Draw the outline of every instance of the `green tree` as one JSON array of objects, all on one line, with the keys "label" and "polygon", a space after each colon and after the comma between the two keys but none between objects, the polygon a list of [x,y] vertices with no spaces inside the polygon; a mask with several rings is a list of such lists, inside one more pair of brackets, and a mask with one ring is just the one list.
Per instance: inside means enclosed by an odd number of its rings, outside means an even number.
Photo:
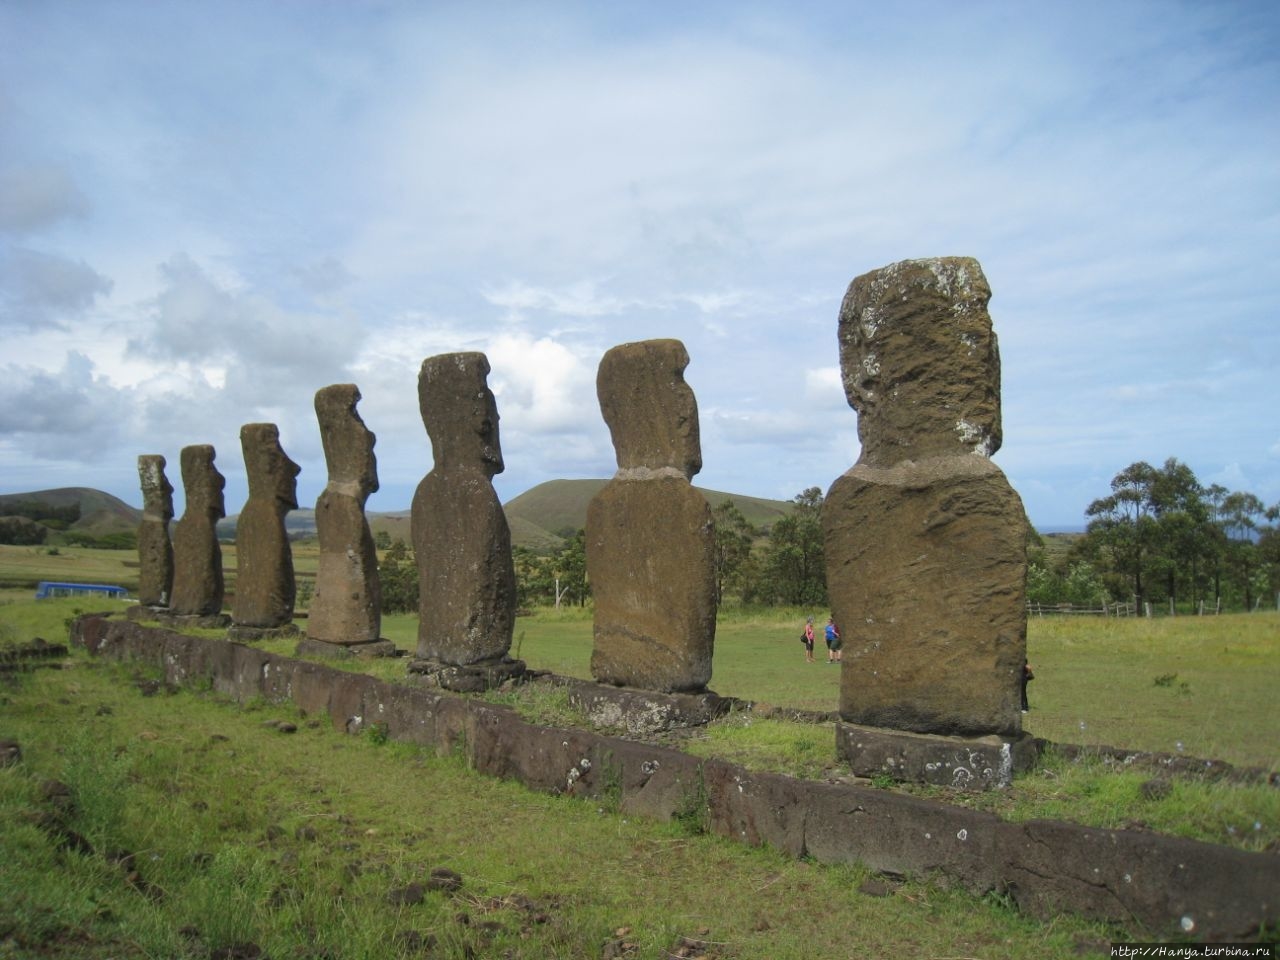
[{"label": "green tree", "polygon": [[379,530],[374,535],[374,544],[376,549],[381,550],[386,550],[390,548],[392,544],[392,539],[390,533],[386,530]]},{"label": "green tree", "polygon": [[590,587],[587,576],[585,547],[586,535],[584,529],[578,529],[551,556],[550,571],[560,591],[559,601],[577,602],[579,606],[585,606],[587,600],[590,596]]},{"label": "green tree", "polygon": [[736,584],[741,589],[742,577],[749,563],[756,532],[754,528],[730,498],[719,504],[713,511],[715,539],[714,555],[715,571],[715,596],[717,608],[722,604],[727,589]]},{"label": "green tree", "polygon": [[1233,492],[1226,495],[1219,509],[1219,520],[1227,539],[1227,568],[1246,610],[1251,610],[1260,585],[1256,581],[1259,570],[1256,541],[1260,531],[1260,524],[1267,513],[1261,499],[1251,493]]},{"label": "green tree", "polygon": [[763,558],[763,598],[768,602],[804,606],[824,606],[827,599],[821,517],[823,498],[820,488],[811,486],[793,499],[794,507],[790,513],[773,524]]},{"label": "green tree", "polygon": [[396,538],[379,563],[379,575],[383,613],[416,613],[418,609],[419,593],[419,577],[416,562],[403,539]]},{"label": "green tree", "polygon": [[1090,519],[1086,532],[1094,543],[1110,556],[1113,568],[1128,585],[1135,602],[1140,607],[1145,601],[1144,575],[1157,535],[1152,496],[1157,470],[1144,461],[1139,461],[1122,470],[1111,481],[1111,495],[1092,501],[1085,512]]}]

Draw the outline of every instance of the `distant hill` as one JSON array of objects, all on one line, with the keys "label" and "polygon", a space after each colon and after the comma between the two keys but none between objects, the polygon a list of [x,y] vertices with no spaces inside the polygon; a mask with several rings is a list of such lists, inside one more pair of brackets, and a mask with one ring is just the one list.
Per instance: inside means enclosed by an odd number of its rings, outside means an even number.
[{"label": "distant hill", "polygon": [[[512,499],[504,507],[512,532],[513,543],[536,549],[547,549],[557,544],[561,530],[576,530],[585,526],[588,503],[608,482],[602,479],[549,480]],[[697,487],[706,498],[713,509],[726,500],[731,500],[753,526],[760,528],[768,527],[791,511],[793,505],[789,502],[750,497]],[[532,540],[540,533],[549,539],[546,546],[540,546]]]},{"label": "distant hill", "polygon": [[[585,527],[588,502],[608,483],[602,478],[545,481],[503,505],[511,530],[513,544],[541,552],[552,550],[564,542],[559,532]],[[100,535],[136,530],[141,518],[141,511],[104,492],[89,488],[65,488],[27,493],[0,495],[0,516],[6,515],[6,506],[36,501],[59,509],[79,504],[81,517],[67,529]],[[753,526],[765,529],[792,510],[791,502],[763,499],[698,488],[713,508],[730,498]],[[410,511],[406,510],[367,514],[374,534],[384,530],[394,539],[410,540]],[[316,536],[314,509],[307,508],[290,511],[286,518],[286,529],[293,538],[303,539]],[[234,539],[238,513],[220,520],[216,528],[220,539]]]},{"label": "distant hill", "polygon": [[66,529],[98,536],[113,533],[136,531],[141,518],[141,511],[106,493],[92,488],[71,487],[14,494],[0,495],[0,516],[7,514],[20,504],[37,502],[54,508],[79,507],[81,516]]}]

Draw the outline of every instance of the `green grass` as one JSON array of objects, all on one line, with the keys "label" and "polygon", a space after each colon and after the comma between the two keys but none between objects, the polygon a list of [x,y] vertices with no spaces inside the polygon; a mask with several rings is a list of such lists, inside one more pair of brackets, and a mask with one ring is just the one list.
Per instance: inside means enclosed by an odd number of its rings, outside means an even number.
[{"label": "green grass", "polygon": [[1028,649],[1037,678],[1030,684],[1031,711],[1023,722],[1034,734],[1054,741],[1099,744],[1225,760],[1237,764],[1280,769],[1280,711],[1275,710],[1275,692],[1280,686],[1280,613],[1263,612],[1212,617],[1145,618],[1033,618],[1029,624]]},{"label": "green grass", "polygon": [[[1032,923],[996,900],[983,901],[917,878],[882,899],[858,892],[869,873],[860,868],[824,867],[687,831],[681,823],[659,824],[622,817],[596,802],[546,796],[471,773],[457,757],[439,757],[369,737],[348,737],[285,708],[254,703],[240,709],[205,692],[140,696],[132,668],[80,657],[66,671],[36,671],[3,693],[2,733],[22,742],[25,759],[0,774],[0,955],[70,958],[204,958],[250,942],[272,957],[396,958],[423,955],[405,938],[434,939],[433,957],[598,958],[611,939],[635,943],[635,957],[673,956],[685,940],[710,942],[709,956],[743,959],[849,955],[892,956],[1072,957],[1080,941],[1099,947],[1114,932],[1074,918]],[[428,891],[417,905],[395,905],[392,892],[425,880],[434,868],[452,869],[464,879],[459,891]],[[51,824],[41,786],[50,778],[70,786],[75,806]],[[86,849],[58,848],[59,830],[83,836]],[[298,732],[287,735],[263,724],[275,719],[292,719]]]},{"label": "green grass", "polygon": [[[957,927],[957,941],[931,939],[895,913],[903,904],[849,896],[861,873],[778,861],[760,867],[760,851],[735,851],[675,828],[627,823],[603,805],[553,799],[472,777],[453,760],[426,757],[374,737],[345,738],[303,724],[299,736],[284,737],[260,727],[278,708],[235,709],[201,694],[141,698],[120,671],[75,654],[68,672],[36,671],[0,704],[0,734],[40,745],[18,772],[0,771],[0,837],[0,891],[26,879],[16,919],[0,911],[0,956],[4,956],[6,922],[26,936],[49,936],[66,951],[49,956],[123,956],[207,956],[210,945],[249,935],[264,947],[315,950],[344,937],[340,956],[384,956],[390,932],[379,918],[381,892],[333,874],[333,862],[390,834],[401,853],[370,859],[388,885],[435,865],[463,864],[488,884],[478,896],[491,902],[515,892],[573,913],[556,936],[535,929],[512,956],[596,956],[612,925],[631,926],[645,956],[661,956],[683,932],[707,928],[733,945],[731,956],[810,956],[805,935],[783,938],[779,924],[815,935],[821,952],[842,955],[854,941],[884,955],[933,949],[941,955],[1022,956],[1039,942],[1047,956],[1065,955],[1065,939],[1091,935],[1085,927],[1028,927],[1000,908],[925,886],[904,888],[907,902],[943,910],[933,924],[973,910],[1002,933],[984,939],[979,925]],[[1117,745],[1280,768],[1280,714],[1272,706],[1280,674],[1280,614],[1118,620],[1035,618],[1029,625],[1029,653],[1036,670],[1026,728],[1053,741]],[[1005,792],[963,796],[924,787],[911,791],[993,811],[1013,820],[1050,816],[1103,827],[1144,828],[1256,850],[1280,847],[1280,790],[1174,779],[1168,796],[1151,798],[1142,791],[1152,774],[1051,757]],[[805,615],[824,616],[823,610],[730,611],[720,617],[712,687],[724,695],[827,712],[839,704],[839,669],[806,664],[797,636]],[[192,850],[200,870],[142,876],[150,883],[187,892],[155,901],[122,883],[117,866],[50,848],[47,836],[28,822],[40,778],[48,774],[100,785],[80,831],[98,847]],[[684,746],[696,755],[721,757],[757,769],[825,779],[836,774],[832,725],[787,723],[739,713],[713,724]],[[741,901],[703,908],[690,888],[684,901],[647,893],[609,873],[597,856],[649,877],[673,875],[655,858],[622,853],[575,822],[577,816],[609,824],[602,832],[635,837],[634,844],[714,859],[731,871],[746,862],[748,875],[693,873],[695,883],[741,891]],[[519,655],[534,668],[589,678],[591,610],[568,608],[519,618]],[[65,621],[80,611],[124,605],[85,597],[34,603],[26,591],[0,591],[0,645],[65,637]],[[526,879],[514,878],[471,849],[486,843],[450,820],[477,804],[516,819],[501,842],[536,851]],[[541,689],[535,694],[494,694],[534,722],[561,726],[581,722],[561,691]],[[458,911],[484,912],[455,900],[437,911],[413,908],[448,951],[489,950],[456,922]],[[829,898],[838,910],[857,910],[871,933],[834,925],[849,941],[823,940]],[[312,862],[316,847],[295,843],[298,828],[313,821],[343,833]],[[416,617],[385,617],[384,634],[409,651],[416,645]],[[334,662],[337,666],[404,680],[404,660]],[[569,851],[591,878],[581,884],[540,863]],[[331,808],[341,800],[352,809],[341,816],[367,825],[350,835]],[[204,955],[175,935],[185,925],[199,930]],[[183,813],[164,805],[184,796],[209,808]],[[408,818],[444,845],[409,840]],[[568,838],[555,855],[545,849],[562,828]],[[156,834],[166,816],[178,824],[175,836]],[[208,738],[234,728],[237,746]],[[293,640],[262,645],[289,655]],[[909,927],[899,940],[886,923]],[[94,946],[74,953],[84,935]],[[679,858],[670,869],[694,869]]]}]

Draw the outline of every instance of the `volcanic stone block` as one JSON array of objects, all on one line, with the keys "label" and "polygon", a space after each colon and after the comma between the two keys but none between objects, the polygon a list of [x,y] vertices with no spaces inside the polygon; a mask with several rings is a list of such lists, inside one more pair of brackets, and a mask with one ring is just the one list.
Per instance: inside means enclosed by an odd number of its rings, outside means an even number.
[{"label": "volcanic stone block", "polygon": [[174,516],[173,489],[165,474],[166,460],[162,455],[140,455],[138,459],[138,469],[143,498],[143,512],[137,535],[140,567],[138,599],[141,605],[163,607],[168,605],[174,577],[174,555],[169,533],[169,523]]},{"label": "volcanic stone block", "polygon": [[837,754],[849,762],[850,770],[855,776],[871,778],[886,774],[897,780],[937,784],[959,790],[979,791],[1010,786],[1015,774],[1032,769],[1039,757],[1041,742],[1025,734],[1017,739],[991,735],[979,737],[948,737],[836,723]]},{"label": "volcanic stone block", "polygon": [[902,261],[854,278],[840,308],[838,331],[842,376],[847,399],[858,413],[858,430],[862,448],[858,463],[885,465],[949,455],[993,455],[1002,445],[999,348],[987,308],[992,292],[976,259],[955,257]]},{"label": "volcanic stone block", "polygon": [[588,506],[586,557],[595,603],[592,674],[599,682],[666,692],[701,691],[711,679],[715,626],[714,577],[714,529],[709,505],[688,481],[702,467],[696,400],[682,373],[690,358],[679,340],[655,340],[616,346],[605,354],[598,371],[596,392],[617,453],[618,471]]},{"label": "volcanic stone block", "polygon": [[417,488],[412,504],[411,529],[420,580],[418,657],[445,665],[460,666],[505,659],[510,648],[515,614],[515,580],[508,523],[490,480],[504,469],[500,447],[496,401],[486,382],[490,364],[481,352],[443,354],[424,360],[419,377],[420,410],[432,444],[434,467]]},{"label": "volcanic stone block", "polygon": [[[269,423],[245,424],[240,431],[249,489],[248,499],[239,516],[236,529],[237,571],[232,615],[234,628],[270,629],[291,625],[296,591],[291,552],[284,521],[287,512],[297,508],[296,484],[299,468],[280,447],[278,427]],[[237,637],[248,639],[253,635],[237,630]]]},{"label": "volcanic stone block", "polygon": [[314,397],[329,476],[328,483],[317,502],[315,515],[320,552],[314,595],[310,603],[307,626],[307,638],[337,644],[360,644],[379,640],[381,600],[376,551],[364,511],[368,496],[378,490],[377,467],[374,453],[375,435],[368,430],[355,408],[361,394],[355,384],[338,384],[320,389]]},{"label": "volcanic stone block", "polygon": [[858,412],[862,451],[857,464],[832,485],[822,509],[827,576],[833,614],[845,630],[840,715],[853,723],[927,733],[1016,736],[1021,731],[1020,675],[1025,655],[1026,518],[1019,498],[989,458],[1001,445],[998,350],[986,306],[991,293],[978,263],[967,257],[902,262],[854,279],[840,311],[839,330],[843,376],[848,400]]},{"label": "volcanic stone block", "polygon": [[223,490],[226,482],[214,465],[215,451],[212,445],[194,445],[183,448],[179,456],[186,503],[184,513],[175,526],[173,534],[174,569],[173,589],[169,605],[169,613],[181,616],[207,616],[219,614],[224,599],[224,587],[221,552],[216,533],[216,522],[225,516]]}]

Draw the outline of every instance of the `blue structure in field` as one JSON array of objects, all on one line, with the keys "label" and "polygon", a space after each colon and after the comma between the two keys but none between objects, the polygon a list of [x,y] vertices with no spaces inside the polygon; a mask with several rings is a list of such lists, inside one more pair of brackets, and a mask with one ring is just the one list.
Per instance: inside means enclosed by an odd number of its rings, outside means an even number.
[{"label": "blue structure in field", "polygon": [[58,597],[85,595],[101,595],[117,599],[127,598],[129,592],[121,586],[41,581],[38,586],[35,596],[36,600]]}]

